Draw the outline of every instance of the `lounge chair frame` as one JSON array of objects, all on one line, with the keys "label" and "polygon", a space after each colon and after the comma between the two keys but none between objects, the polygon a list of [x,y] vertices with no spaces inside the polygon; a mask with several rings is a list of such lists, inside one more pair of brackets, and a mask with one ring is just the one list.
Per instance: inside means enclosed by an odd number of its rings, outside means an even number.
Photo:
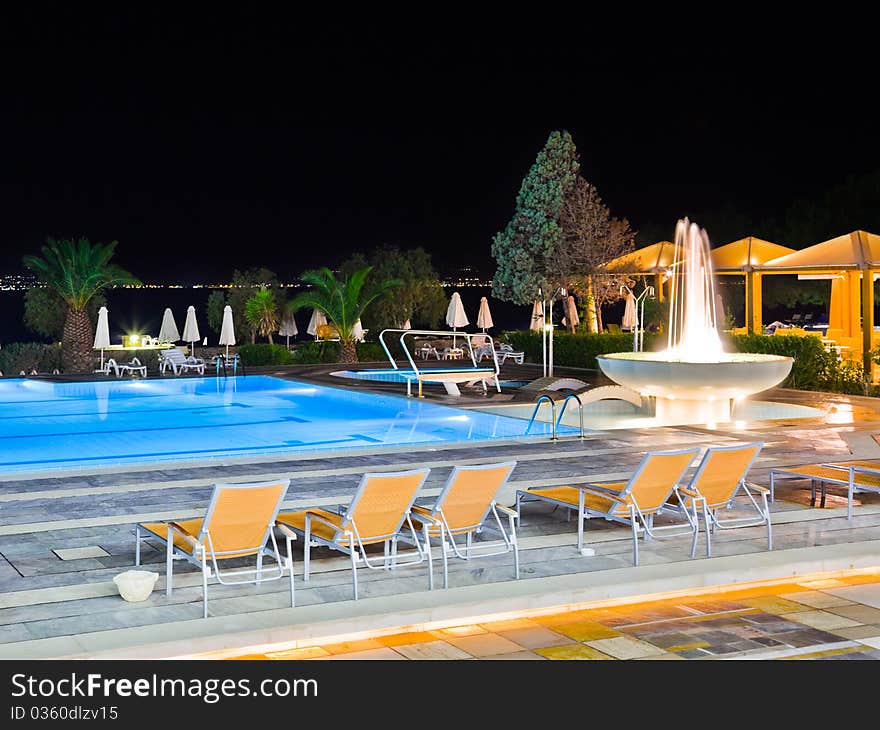
[{"label": "lounge chair frame", "polygon": [[825,506],[827,484],[847,487],[847,520],[852,522],[854,510],[853,499],[855,493],[868,492],[880,493],[880,461],[875,464],[868,460],[857,460],[848,462],[827,462],[801,465],[796,467],[776,468],[770,470],[770,500],[775,501],[775,482],[781,478],[811,479],[811,506],[815,505],[817,484],[821,490],[820,508]]},{"label": "lounge chair frame", "polygon": [[[310,581],[311,547],[325,546],[349,555],[351,560],[353,592],[354,601],[359,599],[357,568],[361,562],[370,570],[392,570],[400,566],[416,565],[428,560],[429,588],[433,587],[433,566],[431,552],[424,550],[412,522],[410,511],[417,495],[429,473],[430,469],[417,469],[403,472],[377,473],[367,473],[363,475],[357,491],[351,502],[339,513],[342,518],[342,527],[325,519],[317,512],[306,510],[303,534],[304,542],[303,581]],[[422,479],[412,496],[395,531],[381,535],[362,536],[352,515],[355,511],[371,479],[407,476],[421,474]],[[381,564],[374,564],[367,555],[365,539],[371,544],[384,543],[384,554]],[[322,523],[334,530],[334,536],[328,539],[313,533],[312,522]],[[277,526],[285,536],[295,535],[301,530],[278,521]],[[398,550],[399,541],[414,545],[415,551],[401,554]],[[402,532],[404,522],[409,530],[409,535]],[[428,528],[427,524],[424,528],[426,536]],[[406,558],[402,563],[400,557]]]},{"label": "lounge chair frame", "polygon": [[[451,528],[443,508],[446,500],[460,473],[499,469],[509,467],[510,471],[499,485],[499,491],[508,480],[517,462],[507,462],[454,468],[431,508],[414,508],[416,520],[422,522],[424,526],[437,528],[439,532],[443,573],[443,587],[448,589],[448,557],[450,553],[459,559],[470,560],[474,558],[495,556],[513,552],[515,580],[520,578],[520,562],[516,529],[517,511],[497,503],[494,497],[487,502],[487,506],[479,521],[471,525]],[[481,533],[484,528],[496,530],[502,536],[500,540],[473,543],[473,535]],[[424,528],[423,532],[427,554],[431,555],[430,530]],[[465,536],[465,544],[463,550],[455,538],[456,534]],[[490,512],[494,516],[495,528],[485,523]],[[508,529],[504,527],[499,511],[503,512],[508,519]],[[433,574],[429,583],[433,590]]]},{"label": "lounge chair frame", "polygon": [[[587,518],[599,517],[631,527],[633,546],[633,564],[639,566],[638,538],[641,533],[647,539],[658,539],[663,532],[672,538],[689,532],[692,536],[691,557],[695,555],[698,533],[697,513],[688,509],[686,499],[680,494],[678,482],[683,477],[685,469],[670,490],[670,495],[675,494],[678,504],[675,508],[665,503],[645,515],[632,494],[632,489],[640,477],[650,465],[652,458],[656,456],[671,456],[691,454],[695,457],[699,453],[699,449],[683,449],[671,451],[645,453],[639,465],[621,489],[611,489],[606,486],[609,482],[592,482],[581,485],[571,485],[579,491],[578,505],[525,490],[518,490],[516,494],[517,525],[520,524],[522,503],[533,501],[545,501],[577,512],[578,529],[577,550],[584,554],[584,525]],[[686,517],[687,525],[677,524],[656,527],[653,523],[654,514],[663,514],[668,512]],[[587,494],[610,500],[611,504],[607,511],[595,510],[585,506],[585,498]],[[629,513],[625,515],[616,514],[618,505],[626,506]]]},{"label": "lounge chair frame", "polygon": [[[236,585],[283,579],[286,569],[289,575],[291,607],[295,607],[295,592],[292,549],[292,541],[298,538],[294,533],[286,534],[286,556],[281,556],[274,533],[275,519],[289,487],[289,479],[257,483],[239,484],[216,484],[198,536],[194,538],[174,521],[167,522],[167,535],[163,537],[137,524],[135,530],[136,544],[135,565],[139,567],[141,558],[141,542],[156,538],[163,540],[166,546],[166,595],[170,596],[173,592],[173,564],[175,560],[184,560],[201,569],[203,597],[203,617],[208,617],[208,580],[212,573],[219,583],[225,585]],[[223,490],[249,489],[280,485],[284,485],[262,539],[261,545],[232,551],[215,551],[210,530],[210,523]],[[256,566],[252,569],[220,570],[218,559],[256,555]],[[175,533],[192,546],[192,552],[186,551],[174,544]],[[266,555],[275,561],[275,567],[267,573],[263,567],[263,559]],[[252,575],[253,579],[229,580],[243,575]],[[266,546],[271,543],[271,549]]]},{"label": "lounge chair frame", "polygon": [[[718,530],[731,529],[766,525],[768,550],[772,550],[772,525],[768,501],[769,489],[745,480],[763,445],[763,441],[753,443],[711,448],[707,449],[700,463],[688,486],[678,486],[679,497],[683,496],[690,499],[694,510],[702,514],[706,533],[706,556],[711,558],[711,535]],[[712,504],[699,490],[700,481],[710,465],[711,454],[742,450],[758,447],[750,459],[727,499]],[[719,510],[729,509],[740,490],[745,493],[757,513],[757,517],[737,517],[726,519],[719,517]],[[760,496],[761,504],[755,499],[753,492]]]}]

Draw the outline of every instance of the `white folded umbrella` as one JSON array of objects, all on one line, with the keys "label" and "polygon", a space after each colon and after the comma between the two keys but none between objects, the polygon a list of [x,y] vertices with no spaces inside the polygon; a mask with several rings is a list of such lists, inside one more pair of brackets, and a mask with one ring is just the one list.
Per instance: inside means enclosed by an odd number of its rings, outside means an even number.
[{"label": "white folded umbrella", "polygon": [[289,340],[291,336],[296,336],[298,333],[298,329],[293,314],[288,314],[283,318],[278,332],[279,336],[283,336],[286,337],[287,342],[287,346],[289,349]]},{"label": "white folded umbrella", "polygon": [[[447,325],[452,327],[454,331],[469,324],[460,296],[458,292],[454,292],[451,297],[447,311],[445,320]],[[455,335],[453,341],[453,346],[455,346]]]},{"label": "white folded umbrella", "polygon": [[621,327],[624,329],[634,329],[637,325],[637,315],[636,300],[631,291],[627,294],[624,313],[622,320]]},{"label": "white folded umbrella", "polygon": [[541,331],[544,326],[544,306],[542,300],[536,300],[533,305],[529,329],[535,331]]},{"label": "white folded umbrella", "polygon": [[229,358],[229,347],[236,345],[234,330],[233,315],[231,305],[226,305],[224,309],[219,344],[226,346],[226,357]]},{"label": "white folded umbrella", "polygon": [[109,324],[108,317],[108,311],[106,306],[102,306],[99,310],[93,349],[100,349],[101,353],[101,370],[103,370],[104,363],[103,358],[104,355],[103,350],[110,346]]},{"label": "white folded umbrella", "polygon": [[317,328],[322,325],[327,324],[327,321],[324,313],[317,309],[314,309],[307,329],[307,334],[317,337]]},{"label": "white folded umbrella", "polygon": [[158,338],[160,342],[175,342],[180,341],[181,337],[172,313],[171,308],[166,308],[164,312],[159,334]]},{"label": "white folded umbrella", "polygon": [[564,325],[572,329],[572,330],[578,326],[579,322],[579,318],[575,301],[573,296],[570,295],[564,300],[563,305],[565,315],[562,321]]},{"label": "white folded umbrella", "polygon": [[188,308],[182,339],[191,344],[192,353],[194,356],[194,343],[201,339],[196,318],[195,307],[190,305]]},{"label": "white folded umbrella", "polygon": [[357,342],[362,342],[364,339],[364,331],[360,319],[358,319],[354,325],[352,329],[352,335],[353,339]]},{"label": "white folded umbrella", "polygon": [[485,296],[481,298],[479,308],[476,324],[485,333],[487,329],[493,327],[494,325],[489,307],[487,298]]}]

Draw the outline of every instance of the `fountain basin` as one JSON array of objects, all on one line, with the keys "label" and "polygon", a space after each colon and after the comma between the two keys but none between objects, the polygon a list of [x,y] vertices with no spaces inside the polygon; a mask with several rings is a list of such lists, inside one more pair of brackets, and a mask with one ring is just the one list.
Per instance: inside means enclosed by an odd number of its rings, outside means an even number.
[{"label": "fountain basin", "polygon": [[665,352],[623,352],[598,356],[597,360],[603,373],[616,383],[634,390],[642,395],[656,397],[657,417],[660,421],[700,423],[729,421],[732,401],[766,390],[776,385],[786,378],[792,368],[793,358],[775,355],[744,353],[725,353],[710,362],[698,362],[676,359]]}]

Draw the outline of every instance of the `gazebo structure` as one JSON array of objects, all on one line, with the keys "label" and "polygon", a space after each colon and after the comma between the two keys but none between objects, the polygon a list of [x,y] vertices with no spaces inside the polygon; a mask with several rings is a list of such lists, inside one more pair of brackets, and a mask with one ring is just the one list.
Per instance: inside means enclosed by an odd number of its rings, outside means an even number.
[{"label": "gazebo structure", "polygon": [[617,273],[638,276],[653,277],[653,284],[658,301],[664,301],[665,297],[663,285],[668,277],[668,271],[674,265],[676,244],[669,241],[661,241],[646,247],[632,251],[605,264],[605,272],[612,274]]},{"label": "gazebo structure", "polygon": [[[759,291],[760,277],[775,274],[793,274],[815,278],[826,278],[832,281],[831,303],[829,309],[829,328],[826,336],[850,348],[854,357],[861,355],[867,372],[871,370],[870,357],[866,354],[873,349],[874,335],[874,278],[880,270],[880,236],[859,230],[809,247],[768,260],[755,268],[758,278],[754,290]],[[760,308],[753,310],[754,321],[760,325]]]},{"label": "gazebo structure", "polygon": [[761,319],[762,305],[762,285],[760,272],[756,269],[769,261],[790,254],[797,252],[793,249],[758,238],[749,236],[711,250],[711,256],[715,273],[721,275],[743,276],[745,284],[745,306],[747,331],[760,333],[764,330]]}]

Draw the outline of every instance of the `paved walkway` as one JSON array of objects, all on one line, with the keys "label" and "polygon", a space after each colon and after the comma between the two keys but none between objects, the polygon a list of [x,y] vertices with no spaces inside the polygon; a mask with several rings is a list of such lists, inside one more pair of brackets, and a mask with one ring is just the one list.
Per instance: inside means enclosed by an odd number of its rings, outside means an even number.
[{"label": "paved walkway", "polygon": [[449,627],[443,630],[397,634],[359,641],[240,656],[235,659],[273,660],[316,659],[429,660],[448,659],[537,660],[691,659],[796,659],[880,659],[880,580],[874,575],[796,583],[688,598],[543,615],[533,618]]}]

